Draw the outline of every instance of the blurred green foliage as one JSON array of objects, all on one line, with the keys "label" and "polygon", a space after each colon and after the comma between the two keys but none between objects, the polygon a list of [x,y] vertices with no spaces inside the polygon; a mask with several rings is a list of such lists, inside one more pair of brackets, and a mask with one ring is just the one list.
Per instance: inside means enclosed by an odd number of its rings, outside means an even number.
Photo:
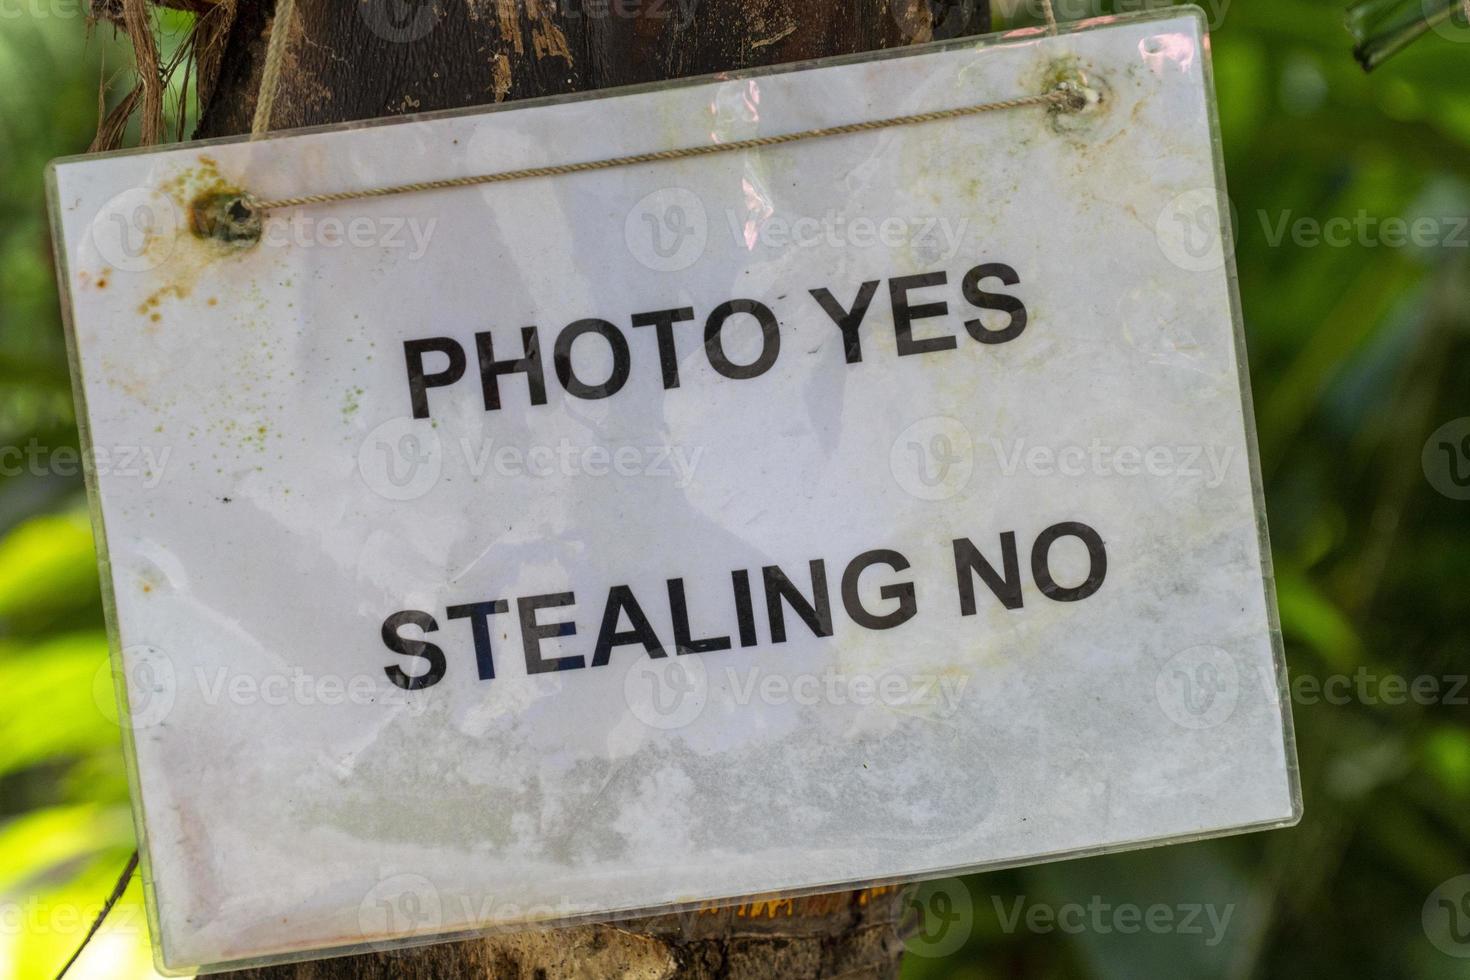
[{"label": "blurred green foliage", "polygon": [[[1420,916],[1438,885],[1470,871],[1470,707],[1457,698],[1395,704],[1384,678],[1434,678],[1445,695],[1470,671],[1470,504],[1442,496],[1427,481],[1420,454],[1435,429],[1470,412],[1470,45],[1464,22],[1443,25],[1367,76],[1353,60],[1340,6],[1330,0],[1238,0],[1211,4],[1214,60],[1258,428],[1288,664],[1299,692],[1294,708],[1305,803],[1305,820],[1292,830],[967,878],[973,925],[964,949],[942,958],[910,957],[905,975],[916,978],[1209,976],[1234,978],[1290,976],[1467,977],[1470,960],[1449,956],[1430,942]],[[1111,928],[1043,932],[1011,923],[1017,897],[1049,907],[1194,904],[1233,914],[1222,942],[1182,931],[1128,935]],[[1441,231],[1437,245],[1389,247],[1378,224],[1343,247],[1295,242],[1290,227],[1299,219],[1357,221],[1433,219]],[[1338,675],[1351,681],[1348,704],[1327,703],[1311,685]],[[920,908],[942,919],[935,886],[921,896]]]},{"label": "blurred green foliage", "polygon": [[[1452,231],[1470,212],[1470,31],[1452,24],[1430,34],[1368,77],[1353,62],[1340,6],[1331,0],[1213,0],[1214,55],[1262,456],[1289,664],[1298,679],[1351,675],[1450,678],[1470,672],[1470,505],[1436,493],[1420,466],[1425,439],[1442,424],[1470,413],[1470,231]],[[1307,818],[1293,830],[979,876],[924,891],[928,936],[910,943],[909,977],[1366,976],[1466,977],[1470,965],[1435,948],[1421,924],[1421,909],[1440,883],[1470,871],[1470,712],[1462,705],[1354,697],[1342,705],[1303,697],[1295,707]],[[79,939],[134,845],[94,559],[81,478],[42,470],[0,476],[0,964],[0,980],[51,976]],[[36,6],[0,26],[0,447],[78,448],[40,182],[46,160],[86,148],[98,115],[98,79],[129,56],[106,28],[90,36],[79,17],[33,14],[71,8]],[[1209,932],[1032,929],[1011,919],[1017,905],[1200,905],[1231,916],[1218,943]],[[1429,245],[1305,245],[1277,232],[1298,220],[1436,218],[1442,239]],[[72,974],[108,978],[152,975],[137,882]]]},{"label": "blurred green foliage", "polygon": [[[2,979],[52,977],[78,944],[135,846],[86,496],[75,466],[47,465],[79,450],[41,182],[43,167],[53,156],[84,151],[97,124],[99,82],[131,59],[130,48],[103,26],[90,32],[73,4],[7,4],[0,12],[0,324],[0,446],[13,450],[0,469],[0,822],[0,975]],[[135,883],[71,975],[78,978],[153,977],[141,892]]]}]

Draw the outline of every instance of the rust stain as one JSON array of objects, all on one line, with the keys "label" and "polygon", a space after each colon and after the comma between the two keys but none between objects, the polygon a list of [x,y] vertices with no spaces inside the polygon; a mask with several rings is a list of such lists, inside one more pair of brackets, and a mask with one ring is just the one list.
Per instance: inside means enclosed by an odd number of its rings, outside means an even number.
[{"label": "rust stain", "polygon": [[188,298],[192,290],[192,284],[186,280],[175,280],[164,285],[155,290],[138,306],[138,314],[143,315],[149,315],[156,321],[159,317],[155,309],[160,306],[164,298],[171,297],[181,300]]},{"label": "rust stain", "polygon": [[[144,254],[151,259],[149,291],[136,306],[136,314],[148,324],[160,324],[166,300],[185,300],[190,297],[198,280],[221,259],[242,254],[256,242],[224,241],[217,237],[200,237],[196,232],[200,219],[200,212],[205,203],[223,197],[237,197],[242,193],[238,186],[221,174],[213,156],[200,155],[195,166],[178,171],[157,186],[177,207],[177,220],[155,222],[148,230],[143,245]],[[96,288],[105,289],[110,281],[106,270],[96,273]],[[88,277],[83,273],[78,276],[85,286]],[[209,305],[217,305],[218,299],[212,297]]]},{"label": "rust stain", "polygon": [[777,899],[775,900],[762,900],[744,904],[737,907],[735,914],[740,918],[761,918],[772,919],[780,915],[789,917],[795,914],[795,901],[791,899]]},{"label": "rust stain", "polygon": [[863,889],[858,896],[858,904],[864,906],[870,903],[871,900],[889,894],[899,891],[899,886],[893,885],[881,886]]},{"label": "rust stain", "polygon": [[198,166],[178,172],[163,184],[160,189],[173,198],[180,207],[187,209],[196,198],[207,193],[238,193],[240,189],[220,173],[216,159],[208,155],[202,154],[197,157]]},{"label": "rust stain", "polygon": [[713,916],[729,910],[735,917],[747,920],[804,917],[824,917],[839,911],[854,901],[860,906],[866,906],[876,898],[899,891],[901,886],[888,885],[861,889],[855,894],[848,892],[828,893],[796,898],[758,897],[732,906],[718,902],[704,902],[697,908],[697,915]]}]

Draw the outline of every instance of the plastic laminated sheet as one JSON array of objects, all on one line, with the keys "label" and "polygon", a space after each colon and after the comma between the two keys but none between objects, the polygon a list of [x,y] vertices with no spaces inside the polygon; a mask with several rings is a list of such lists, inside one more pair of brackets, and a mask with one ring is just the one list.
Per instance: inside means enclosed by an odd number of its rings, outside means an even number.
[{"label": "plastic laminated sheet", "polygon": [[[791,895],[1049,860],[1293,823],[1300,808],[1204,31],[1198,14],[1175,10],[764,71],[476,111],[64,160],[52,165],[50,190],[153,934],[161,966],[175,972],[377,949],[492,929],[693,908],[757,893]],[[221,201],[267,202],[727,143],[1047,94],[1065,82],[1086,104],[1034,104],[749,149],[497,183],[269,208],[257,233],[239,237],[208,218]]]}]

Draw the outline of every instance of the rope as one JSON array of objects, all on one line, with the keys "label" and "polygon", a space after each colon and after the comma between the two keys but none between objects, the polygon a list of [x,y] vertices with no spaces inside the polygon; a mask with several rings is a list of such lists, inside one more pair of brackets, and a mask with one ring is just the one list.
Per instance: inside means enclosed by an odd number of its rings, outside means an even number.
[{"label": "rope", "polygon": [[[1058,23],[1053,5],[1053,0],[1041,0],[1044,15],[1047,26],[1048,32],[1053,35],[1058,34]],[[1470,5],[1470,0],[1463,0],[1468,5]]]},{"label": "rope", "polygon": [[286,41],[294,11],[295,0],[276,0],[275,8],[260,85],[257,92],[251,130],[251,139],[258,139],[268,132],[281,74]]},{"label": "rope", "polygon": [[722,143],[714,143],[569,164],[548,166],[374,188],[260,201],[246,198],[248,208],[259,214],[282,209],[437,190],[508,182],[517,180],[591,172],[644,164],[732,153],[811,140],[972,116],[988,112],[1030,107],[1047,106],[1062,111],[1079,111],[1086,106],[1086,97],[1071,84],[1064,83],[1048,93],[989,103]]},{"label": "rope", "polygon": [[134,851],[114,887],[79,946],[57,975],[56,980],[62,980],[100,928],[107,915],[123,895],[132,876],[138,865],[139,857],[138,851]]}]

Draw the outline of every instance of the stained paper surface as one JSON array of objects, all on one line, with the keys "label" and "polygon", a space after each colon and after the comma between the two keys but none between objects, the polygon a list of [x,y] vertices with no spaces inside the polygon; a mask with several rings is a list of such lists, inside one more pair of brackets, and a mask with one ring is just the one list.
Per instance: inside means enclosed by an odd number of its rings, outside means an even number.
[{"label": "stained paper surface", "polygon": [[[1290,823],[1299,811],[1227,244],[1205,39],[1194,15],[1099,22],[1052,38],[1032,34],[559,104],[59,163],[52,183],[111,603],[156,940],[170,968],[272,959],[564,916],[601,915],[929,875]],[[1080,70],[1103,98],[1075,116],[1033,108],[680,162],[274,212],[253,249],[195,239],[183,209],[202,191],[236,186],[268,199],[618,156],[1014,98]],[[523,372],[488,375],[500,404],[487,409],[478,333],[506,360],[536,326],[544,405]],[[874,282],[853,348],[813,290],[847,309]],[[705,335],[729,301],[755,301],[776,320],[777,352],[750,303],[729,308],[713,355]],[[431,380],[426,410],[416,419],[409,342],[421,342],[419,366]],[[558,360],[557,338],[585,319],[604,320],[622,343],[588,327]],[[634,315],[688,308],[663,338]],[[680,583],[689,631],[679,651],[670,579]],[[994,582],[964,566],[960,541],[984,557]],[[771,566],[812,606],[805,620]]]}]

